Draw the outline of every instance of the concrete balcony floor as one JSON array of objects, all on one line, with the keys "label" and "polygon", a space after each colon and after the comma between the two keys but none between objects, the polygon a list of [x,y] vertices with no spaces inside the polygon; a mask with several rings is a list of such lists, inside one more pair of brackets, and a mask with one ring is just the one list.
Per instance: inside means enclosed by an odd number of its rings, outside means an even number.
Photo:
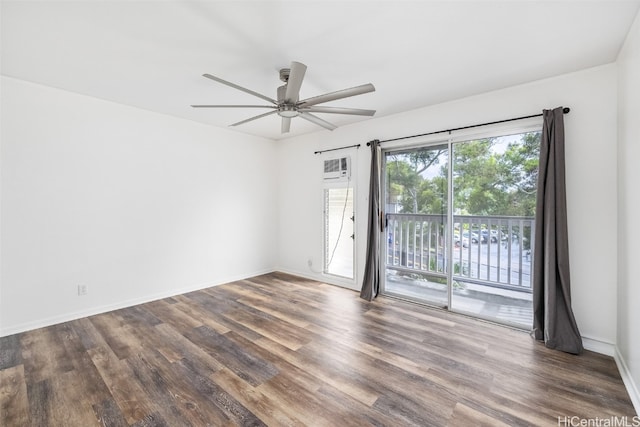
[{"label": "concrete balcony floor", "polygon": [[[481,318],[529,330],[532,326],[533,313],[532,306],[532,296],[531,292],[499,288],[488,285],[482,285],[466,282],[456,281],[452,295],[452,311],[468,314]],[[447,296],[446,285],[422,278],[408,277],[393,271],[387,271],[384,293],[442,307],[447,306]]]}]

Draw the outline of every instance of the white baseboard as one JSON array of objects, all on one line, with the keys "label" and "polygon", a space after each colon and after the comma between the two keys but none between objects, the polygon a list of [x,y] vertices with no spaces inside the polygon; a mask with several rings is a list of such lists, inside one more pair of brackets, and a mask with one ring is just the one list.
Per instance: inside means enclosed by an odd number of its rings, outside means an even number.
[{"label": "white baseboard", "polygon": [[591,351],[609,356],[614,357],[616,350],[615,344],[597,339],[589,337],[582,336],[583,346],[585,349]]},{"label": "white baseboard", "polygon": [[307,272],[292,269],[277,267],[274,271],[301,277],[306,279],[313,280],[322,281],[322,272],[311,271]]},{"label": "white baseboard", "polygon": [[637,415],[640,415],[640,394],[638,385],[635,382],[628,368],[624,359],[616,346],[615,351],[614,358],[621,376],[624,384],[628,392],[633,405]]},{"label": "white baseboard", "polygon": [[609,356],[613,357],[626,389],[630,397],[636,413],[640,415],[640,394],[638,386],[631,375],[625,361],[616,345],[611,343],[588,337],[582,337],[583,341],[583,345],[585,349]]},{"label": "white baseboard", "polygon": [[142,297],[118,302],[111,304],[94,307],[87,309],[47,318],[10,326],[0,328],[0,337],[11,335],[57,324],[107,312],[137,305],[195,291],[256,276],[273,272],[273,269],[258,271],[252,273],[229,277],[210,282],[192,285]]},{"label": "white baseboard", "polygon": [[308,279],[317,281],[341,287],[353,290],[359,291],[357,283],[353,280],[343,279],[338,276],[334,276],[315,271],[316,270],[310,270],[310,272],[303,272],[296,270],[284,268],[277,268],[273,271],[278,271],[284,273],[293,275]]}]

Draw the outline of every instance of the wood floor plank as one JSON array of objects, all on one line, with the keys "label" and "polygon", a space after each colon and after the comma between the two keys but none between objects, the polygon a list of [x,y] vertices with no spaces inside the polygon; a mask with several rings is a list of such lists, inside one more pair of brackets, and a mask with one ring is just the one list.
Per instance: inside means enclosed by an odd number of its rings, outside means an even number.
[{"label": "wood floor plank", "polygon": [[[418,377],[405,370],[364,354],[353,353],[348,347],[334,342],[330,350],[321,353],[326,365],[326,369],[334,373],[345,371],[355,379],[371,385],[379,391],[380,396],[374,405],[379,405],[381,401],[386,401],[387,397],[392,394],[403,398],[403,406],[409,406],[413,401],[417,406],[422,402],[429,402],[433,405],[428,412],[444,419],[449,416],[455,404],[456,395],[450,390],[435,382],[429,380],[426,376]],[[308,357],[319,353],[318,349],[324,345],[321,339],[317,339],[298,352]],[[389,376],[395,379],[392,381],[388,381]],[[384,371],[384,375],[379,374]]]},{"label": "wood floor plank", "polygon": [[115,355],[120,359],[125,359],[135,353],[137,347],[139,347],[138,343],[133,342],[123,329],[126,323],[113,312],[110,312],[90,317],[93,326],[98,330],[104,340],[109,346]]},{"label": "wood floor plank", "polygon": [[[189,327],[191,328],[204,325],[217,332],[223,334],[230,331],[228,327],[218,322],[214,312],[208,311],[205,307],[201,307],[185,296],[178,296],[174,298],[178,301],[175,305],[175,308],[189,317],[195,320],[199,324]],[[177,329],[179,329],[180,323],[171,322],[171,319],[165,319],[169,322]]]},{"label": "wood floor plank", "polygon": [[0,337],[0,370],[10,368],[18,365],[22,363],[22,353],[19,335],[16,334],[4,337]]},{"label": "wood floor plank", "polygon": [[[398,420],[394,418],[387,413],[377,410],[374,404],[370,406],[361,404],[360,402],[349,395],[330,385],[326,384],[317,389],[317,394],[321,401],[326,402],[331,402],[332,406],[330,410],[340,418],[346,420],[344,424],[349,424],[357,426],[367,425],[374,426],[398,426]],[[359,415],[356,417],[352,416],[355,412]]]},{"label": "wood floor plank", "polygon": [[200,426],[209,425],[213,426],[227,424],[232,418],[226,408],[221,408],[217,405],[208,405],[202,404],[203,396],[212,392],[212,388],[207,388],[209,381],[179,362],[171,364],[154,351],[150,350],[129,360],[135,375],[139,378],[145,390],[161,408],[159,412],[166,421],[170,421],[174,424],[181,422],[186,425]]},{"label": "wood floor plank", "polygon": [[178,301],[174,299],[172,304],[171,304],[164,300],[154,301],[144,305],[146,309],[157,317],[163,319],[164,322],[168,322],[175,328],[180,331],[186,331],[195,327],[202,326],[203,324],[202,320],[189,315],[178,309],[179,305]]},{"label": "wood floor plank", "polygon": [[282,426],[304,426],[305,424],[299,418],[295,410],[286,405],[286,402],[281,401],[278,395],[266,395],[240,378],[228,369],[221,369],[210,376],[212,380],[230,394],[237,400],[241,402],[257,416],[267,425]]},{"label": "wood floor plank", "polygon": [[218,360],[231,370],[250,384],[256,386],[264,381],[269,379],[278,373],[277,369],[270,363],[256,356],[254,352],[240,346],[228,338],[227,334],[233,334],[233,331],[223,335],[203,326],[194,329],[185,336],[190,340],[204,349],[213,357]]},{"label": "wood floor plank", "polygon": [[[100,402],[111,397],[109,390],[103,379],[92,360],[90,354],[86,352],[81,340],[70,323],[63,323],[55,327],[59,341],[64,347],[77,375],[73,376],[77,381],[73,388],[72,392],[77,393],[80,398],[85,399],[92,404]],[[67,394],[72,394],[71,391]]]},{"label": "wood floor plank", "polygon": [[51,389],[52,393],[51,398],[52,403],[50,407],[49,418],[46,425],[55,426],[66,426],[64,425],[76,426],[99,427],[99,420],[93,408],[94,403],[89,395],[85,394],[85,384],[83,376],[79,371],[74,370],[51,378]]},{"label": "wood floor plank", "polygon": [[65,347],[60,345],[56,332],[56,326],[51,326],[53,327],[38,329],[21,334],[20,339],[22,347],[22,356],[25,374],[25,380],[29,383],[37,383],[72,370],[74,369],[73,365]]},{"label": "wood floor plank", "polygon": [[[25,425],[42,426],[50,425],[50,413],[52,412],[51,408],[55,405],[52,388],[50,379],[46,379],[35,382],[26,382],[27,396],[29,403],[29,421],[31,422]],[[7,424],[14,426],[21,426],[21,424]],[[8,421],[4,419],[4,414],[2,414],[2,421]]]},{"label": "wood floor plank", "polygon": [[99,345],[106,345],[106,342],[102,336],[97,330],[91,321],[87,318],[82,318],[70,323],[75,332],[79,338],[85,350],[88,350],[95,347]]},{"label": "wood floor plank", "polygon": [[[258,339],[262,336],[259,333],[225,316],[228,311],[232,310],[234,306],[231,301],[225,302],[222,297],[205,291],[200,294],[188,294],[188,297],[192,299],[197,305],[205,318],[208,316],[216,315],[216,323],[227,329],[227,331],[233,331],[244,336],[251,341]],[[218,332],[218,328],[206,326],[210,329]]]},{"label": "wood floor plank", "polygon": [[121,360],[114,354],[109,346],[105,342],[104,346],[93,347],[87,351],[93,362],[100,373],[114,400],[118,405],[126,421],[131,424],[141,421],[147,416],[153,412],[154,405],[149,398],[138,381],[133,381],[134,376],[126,360]]},{"label": "wood floor plank", "polygon": [[198,346],[174,329],[171,325],[165,324],[155,325],[158,339],[164,342],[165,344],[156,349],[171,363],[184,359],[189,359],[192,366],[197,367],[197,370],[206,376],[223,368],[223,364],[213,357],[202,348]]},{"label": "wood floor plank", "polygon": [[284,406],[292,409],[297,416],[305,425],[330,426],[354,425],[355,419],[345,419],[335,412],[333,402],[324,401],[319,394],[310,392],[304,388],[298,387],[293,380],[284,375],[278,375],[257,387],[260,392],[266,395],[273,396],[277,396]]},{"label": "wood floor plank", "polygon": [[[177,368],[177,372],[181,374],[184,379],[194,386],[195,389],[208,405],[201,405],[201,407],[207,409],[209,412],[215,408],[228,418],[227,425],[265,426],[264,422],[237,400],[227,391],[221,387],[208,377],[203,376],[190,368],[190,366],[183,361],[179,361],[174,364]],[[211,418],[205,418],[208,424],[211,422]],[[210,425],[220,425],[215,422]]]},{"label": "wood floor plank", "polygon": [[316,357],[310,358],[293,351],[277,343],[265,338],[255,342],[291,365],[303,370],[323,382],[332,386],[368,406],[372,406],[379,397],[379,391],[359,379],[355,379],[347,373],[346,377],[335,370],[328,369],[321,353]]},{"label": "wood floor plank", "polygon": [[267,337],[293,350],[296,350],[309,341],[307,332],[303,329],[256,309],[250,311],[238,309],[225,314],[226,317],[240,324],[257,332],[262,336]]},{"label": "wood floor plank", "polygon": [[[145,352],[140,352],[125,360],[130,367],[134,379],[140,384],[140,388],[148,396],[148,400],[153,403],[154,413],[158,413],[167,424],[174,425],[194,426],[194,420],[199,419],[199,414],[193,414],[189,409],[189,400],[185,400],[180,397],[185,396],[190,396],[190,392],[176,389],[168,380],[161,375],[157,363],[160,358],[154,357],[152,349]],[[214,422],[226,421],[226,419],[216,418]]]},{"label": "wood floor plank", "polygon": [[357,292],[303,278],[276,272],[6,337],[0,339],[0,425],[9,427],[36,426],[245,426],[461,426],[558,426],[558,417],[575,416],[584,419],[626,417],[631,420],[636,415],[613,358],[587,351],[579,357],[552,350],[531,339],[525,332],[382,296],[371,302],[360,299]]},{"label": "wood floor plank", "polygon": [[171,427],[162,417],[161,415],[156,412],[149,414],[139,421],[134,424],[131,424],[131,427]]},{"label": "wood floor plank", "polygon": [[302,308],[298,307],[285,297],[278,297],[272,292],[267,291],[264,286],[258,286],[255,282],[248,280],[236,282],[242,285],[231,288],[238,296],[237,302],[246,307],[251,307],[269,315],[299,327],[303,328],[309,324],[300,316]]},{"label": "wood floor plank", "polygon": [[93,405],[93,409],[101,426],[118,427],[128,427],[129,425],[119,407],[113,399],[110,398]]},{"label": "wood floor plank", "polygon": [[29,425],[29,403],[27,395],[27,389],[24,374],[24,369],[22,365],[16,365],[0,370],[0,420],[6,423],[6,425],[24,426]]},{"label": "wood floor plank", "polygon": [[460,399],[461,403],[476,411],[498,420],[512,426],[546,426],[557,425],[557,417],[552,417],[544,413],[544,407],[540,407],[533,410],[528,405],[517,402],[508,397],[504,397],[493,393],[485,393],[472,397],[464,397]]},{"label": "wood floor plank", "polygon": [[465,426],[490,427],[510,427],[510,425],[498,419],[489,416],[481,412],[475,410],[461,403],[457,403],[450,420],[449,421],[448,425],[452,427]]},{"label": "wood floor plank", "polygon": [[[310,323],[298,312],[290,310],[282,310],[282,303],[276,304],[271,304],[267,297],[258,298],[254,297],[243,297],[237,301],[245,305],[249,305],[267,314],[301,328],[306,328]],[[288,304],[287,307],[291,307]]]},{"label": "wood floor plank", "polygon": [[162,322],[149,311],[147,305],[142,306],[135,306],[115,311],[121,319],[122,318],[129,328],[130,327],[135,328],[139,326],[154,326]]}]

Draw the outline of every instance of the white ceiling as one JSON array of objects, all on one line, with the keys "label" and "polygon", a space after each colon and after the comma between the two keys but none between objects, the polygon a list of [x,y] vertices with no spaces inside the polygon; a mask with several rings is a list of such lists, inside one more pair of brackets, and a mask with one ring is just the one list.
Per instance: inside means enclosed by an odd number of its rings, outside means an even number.
[{"label": "white ceiling", "polygon": [[[167,1],[23,1],[1,1],[1,71],[4,75],[162,113],[222,127],[269,110],[245,109],[191,109],[190,104],[263,104],[260,99],[202,77],[202,73],[209,73],[274,98],[279,85],[278,70],[296,60],[309,66],[300,92],[300,99],[371,82],[377,91],[323,105],[376,109],[379,117],[611,62],[614,61],[640,5],[640,0],[626,1],[356,1],[238,1],[179,2]],[[230,129],[275,139],[311,132],[330,132],[299,118],[293,119],[290,134],[280,135],[279,116],[273,115]],[[371,118],[330,114],[316,114],[339,126]]]}]

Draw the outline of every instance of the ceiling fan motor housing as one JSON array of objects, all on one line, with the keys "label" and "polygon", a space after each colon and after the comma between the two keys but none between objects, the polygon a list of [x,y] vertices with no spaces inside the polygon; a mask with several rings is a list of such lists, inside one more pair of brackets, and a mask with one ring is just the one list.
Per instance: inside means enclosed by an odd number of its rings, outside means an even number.
[{"label": "ceiling fan motor housing", "polygon": [[[286,82],[285,84],[277,88],[277,99],[278,103],[277,108],[277,114],[282,117],[286,117],[290,118],[298,116],[297,108],[295,104],[287,104],[285,101],[287,86]],[[281,69],[280,72],[280,77],[284,82],[288,81],[288,73],[285,79],[283,77],[283,72],[288,72],[290,69]]]},{"label": "ceiling fan motor housing", "polygon": [[280,80],[286,83],[288,82],[290,74],[291,69],[289,68],[281,68],[279,72],[279,76]]}]

